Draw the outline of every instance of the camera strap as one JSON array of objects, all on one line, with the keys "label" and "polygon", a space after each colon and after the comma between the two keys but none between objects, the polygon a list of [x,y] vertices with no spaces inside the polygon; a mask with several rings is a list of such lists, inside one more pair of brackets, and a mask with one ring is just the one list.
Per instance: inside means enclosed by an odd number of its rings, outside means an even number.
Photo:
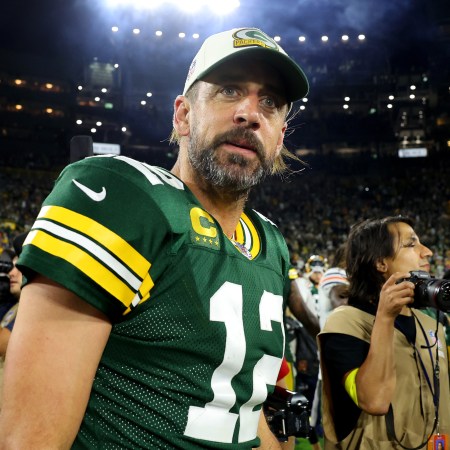
[{"label": "camera strap", "polygon": [[[389,439],[395,441],[401,448],[408,450],[420,450],[430,439],[438,426],[439,418],[439,399],[440,395],[439,364],[439,358],[437,341],[438,337],[437,333],[438,329],[438,315],[437,318],[437,326],[435,334],[435,343],[430,346],[427,335],[421,323],[412,310],[411,312],[415,319],[416,323],[418,323],[426,343],[426,345],[420,347],[427,349],[430,357],[431,365],[433,368],[433,386],[419,351],[414,343],[412,343],[414,350],[431,393],[435,410],[433,427],[430,434],[425,441],[416,447],[409,447],[405,446],[397,439],[394,424],[394,413],[392,404],[390,404],[388,412],[385,417],[386,428]],[[433,362],[433,358],[431,350],[433,346],[436,346],[435,362]]]}]

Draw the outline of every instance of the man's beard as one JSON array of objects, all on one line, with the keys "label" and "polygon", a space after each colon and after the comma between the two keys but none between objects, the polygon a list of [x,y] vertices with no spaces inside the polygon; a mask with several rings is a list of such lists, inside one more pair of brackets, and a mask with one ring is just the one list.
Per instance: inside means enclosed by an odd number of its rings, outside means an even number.
[{"label": "man's beard", "polygon": [[[256,136],[250,130],[238,127],[215,137],[213,141],[209,143],[200,142],[195,128],[191,129],[190,141],[188,151],[189,161],[198,174],[212,187],[219,188],[223,193],[236,195],[237,197],[245,196],[249,189],[263,180],[266,175],[271,173],[275,158],[268,159],[262,144]],[[250,160],[239,154],[228,153],[220,155],[217,150],[219,146],[225,143],[234,143],[243,141],[256,152],[258,158]]]}]

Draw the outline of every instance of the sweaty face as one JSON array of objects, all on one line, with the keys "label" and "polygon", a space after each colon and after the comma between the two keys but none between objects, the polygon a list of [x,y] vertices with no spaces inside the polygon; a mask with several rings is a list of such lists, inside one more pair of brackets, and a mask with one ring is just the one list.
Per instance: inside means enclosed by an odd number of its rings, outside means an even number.
[{"label": "sweaty face", "polygon": [[267,174],[271,173],[274,163],[280,152],[285,130],[285,119],[287,108],[281,85],[281,81],[271,68],[260,61],[254,61],[244,70],[241,63],[235,61],[221,66],[201,81],[196,98],[192,102],[190,114],[190,134],[188,150],[189,161],[197,173],[212,185],[228,192],[244,192],[260,182]]},{"label": "sweaty face", "polygon": [[389,225],[389,229],[394,238],[394,245],[395,253],[393,257],[384,259],[387,265],[386,279],[395,272],[405,272],[421,270],[429,272],[430,269],[429,260],[428,260],[432,253],[427,247],[422,244],[411,226],[402,222]]}]

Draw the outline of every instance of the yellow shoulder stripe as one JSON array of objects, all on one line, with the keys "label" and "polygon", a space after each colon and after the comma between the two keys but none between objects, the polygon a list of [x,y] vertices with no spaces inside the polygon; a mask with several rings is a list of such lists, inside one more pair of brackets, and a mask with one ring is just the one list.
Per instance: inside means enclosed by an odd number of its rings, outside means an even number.
[{"label": "yellow shoulder stripe", "polygon": [[59,206],[45,206],[41,211],[24,245],[31,244],[50,254],[60,258],[76,267],[122,303],[127,308],[133,308],[143,301],[147,300],[154,283],[149,273],[151,263],[145,258],[120,236],[94,220],[81,214]]},{"label": "yellow shoulder stripe", "polygon": [[44,206],[41,210],[37,219],[49,219],[82,233],[88,236],[101,245],[106,248],[127,266],[137,273],[140,278],[144,278],[150,267],[150,263],[146,259],[121,237],[93,219],[63,207],[55,206]]},{"label": "yellow shoulder stripe", "polygon": [[112,295],[123,303],[127,307],[131,304],[136,294],[122,281],[118,278],[106,267],[83,250],[70,243],[65,242],[58,239],[39,230],[34,230],[30,232],[30,242],[35,246],[46,252],[63,259],[72,264]]}]

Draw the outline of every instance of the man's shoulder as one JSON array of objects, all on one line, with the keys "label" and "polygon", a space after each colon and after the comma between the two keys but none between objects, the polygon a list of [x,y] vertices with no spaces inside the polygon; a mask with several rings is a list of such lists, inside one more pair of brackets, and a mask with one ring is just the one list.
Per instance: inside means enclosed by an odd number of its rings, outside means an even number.
[{"label": "man's shoulder", "polygon": [[45,205],[59,205],[77,210],[81,213],[94,216],[105,214],[109,217],[119,216],[123,222],[124,215],[137,215],[140,211],[148,216],[149,209],[152,213],[159,209],[178,209],[179,205],[189,203],[191,195],[182,182],[167,170],[123,156],[93,156],[69,165],[61,173],[51,194],[45,201]]},{"label": "man's shoulder", "polygon": [[61,176],[69,173],[77,173],[86,177],[94,178],[108,175],[113,182],[122,183],[130,183],[147,188],[153,186],[163,187],[168,186],[174,188],[179,191],[185,191],[185,187],[181,180],[180,180],[169,171],[163,168],[139,161],[135,159],[120,155],[104,155],[89,157],[69,165],[63,171]]}]

